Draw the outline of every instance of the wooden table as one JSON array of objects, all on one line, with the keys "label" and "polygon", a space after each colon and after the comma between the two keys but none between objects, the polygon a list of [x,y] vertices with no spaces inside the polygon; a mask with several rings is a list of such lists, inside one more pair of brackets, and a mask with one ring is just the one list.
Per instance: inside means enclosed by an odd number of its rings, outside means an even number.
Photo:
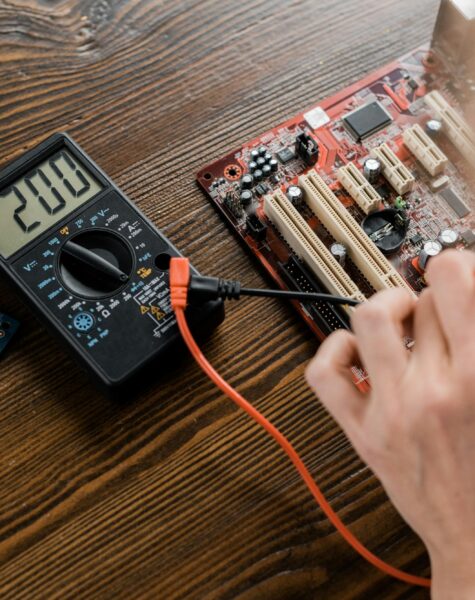
[{"label": "wooden table", "polygon": [[[39,598],[334,599],[427,598],[426,593],[386,578],[362,560],[336,535],[279,449],[203,376],[187,355],[136,399],[119,405],[101,397],[2,280],[0,284],[0,308],[22,320],[22,333],[1,364],[0,399],[0,597],[5,598]],[[194,174],[202,165],[428,39],[436,16],[437,0],[256,1],[62,0],[0,0],[0,157],[3,164],[57,130],[67,130],[142,209],[203,272],[237,278],[253,286],[269,284],[263,272],[228,229],[194,183]],[[428,574],[428,562],[422,545],[392,508],[378,482],[356,456],[343,435],[306,386],[302,373],[317,344],[289,306],[279,302],[252,299],[228,305],[227,320],[204,347],[216,367],[291,438],[341,517],[372,550],[387,561],[418,574]]]}]

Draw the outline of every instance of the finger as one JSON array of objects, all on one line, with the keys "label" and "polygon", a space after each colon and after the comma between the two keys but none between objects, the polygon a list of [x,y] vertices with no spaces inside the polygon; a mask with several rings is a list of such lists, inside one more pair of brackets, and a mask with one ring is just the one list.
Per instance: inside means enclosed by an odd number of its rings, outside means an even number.
[{"label": "finger", "polygon": [[407,367],[409,357],[403,341],[406,325],[414,311],[416,299],[403,289],[395,289],[381,292],[375,295],[371,299],[357,307],[352,316],[352,327],[356,337],[357,351],[370,377],[372,386],[376,391],[382,387],[386,388],[389,384],[398,382]]},{"label": "finger", "polygon": [[309,384],[334,418],[346,432],[350,438],[354,437],[367,405],[367,401],[365,397],[357,388],[352,378],[351,368],[358,360],[355,338],[350,332],[339,330],[328,337],[306,369],[306,377]]},{"label": "finger", "polygon": [[426,277],[429,284],[434,293],[435,305],[444,333],[449,345],[449,349],[452,355],[466,355],[467,347],[473,345],[473,330],[469,325],[474,322],[475,314],[475,256],[471,252],[463,251],[446,250],[441,255],[430,262]]},{"label": "finger", "polygon": [[429,288],[423,291],[418,300],[415,311],[414,324],[414,332],[415,344],[413,352],[413,356],[416,361],[418,366],[427,367],[432,371],[441,369],[448,360],[448,344],[436,308],[434,294],[433,290]]}]

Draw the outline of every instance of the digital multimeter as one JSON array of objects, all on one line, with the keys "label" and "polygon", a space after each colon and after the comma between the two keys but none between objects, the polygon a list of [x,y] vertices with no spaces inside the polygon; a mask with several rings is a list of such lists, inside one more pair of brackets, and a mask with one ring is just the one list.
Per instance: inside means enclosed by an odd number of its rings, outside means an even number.
[{"label": "digital multimeter", "polygon": [[[0,174],[0,267],[51,331],[67,344],[81,364],[101,387],[108,391],[135,385],[152,367],[155,372],[165,361],[179,335],[169,298],[168,265],[170,256],[181,256],[175,247],[144,216],[70,137],[64,134],[55,134],[5,168]],[[224,314],[222,302],[213,302],[189,311],[190,323],[197,333],[211,329],[222,321]]]}]

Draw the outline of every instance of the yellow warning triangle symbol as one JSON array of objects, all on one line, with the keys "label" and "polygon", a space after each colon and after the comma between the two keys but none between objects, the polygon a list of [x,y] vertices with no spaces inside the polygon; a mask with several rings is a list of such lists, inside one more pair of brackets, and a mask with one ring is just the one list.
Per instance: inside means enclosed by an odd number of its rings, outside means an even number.
[{"label": "yellow warning triangle symbol", "polygon": [[160,318],[164,316],[164,315],[163,311],[159,308],[155,306],[152,306],[151,309],[152,314],[158,318]]},{"label": "yellow warning triangle symbol", "polygon": [[150,310],[151,309],[147,306],[143,305],[140,308],[142,316],[143,315],[149,312]]}]

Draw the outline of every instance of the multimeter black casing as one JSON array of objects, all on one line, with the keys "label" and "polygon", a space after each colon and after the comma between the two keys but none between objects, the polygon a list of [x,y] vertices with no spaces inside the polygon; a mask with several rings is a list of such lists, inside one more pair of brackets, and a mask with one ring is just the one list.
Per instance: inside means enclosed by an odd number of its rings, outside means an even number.
[{"label": "multimeter black casing", "polygon": [[[159,373],[161,365],[170,364],[170,357],[184,347],[178,343],[180,336],[170,304],[167,264],[169,257],[181,255],[167,238],[153,225],[67,134],[57,133],[0,171],[0,190],[4,189],[48,157],[64,148],[90,172],[103,187],[95,196],[7,259],[0,257],[0,269],[13,283],[48,329],[65,344],[99,387],[109,395],[132,390],[142,381],[150,379],[149,375]],[[126,284],[115,291],[98,298],[83,297],[70,289],[62,276],[59,262],[63,246],[69,240],[73,240],[85,232],[91,232],[98,237],[111,235],[130,251],[131,274]],[[224,318],[224,309],[221,300],[198,307],[190,307],[187,314],[191,327],[197,335],[206,333],[218,325]]]}]

